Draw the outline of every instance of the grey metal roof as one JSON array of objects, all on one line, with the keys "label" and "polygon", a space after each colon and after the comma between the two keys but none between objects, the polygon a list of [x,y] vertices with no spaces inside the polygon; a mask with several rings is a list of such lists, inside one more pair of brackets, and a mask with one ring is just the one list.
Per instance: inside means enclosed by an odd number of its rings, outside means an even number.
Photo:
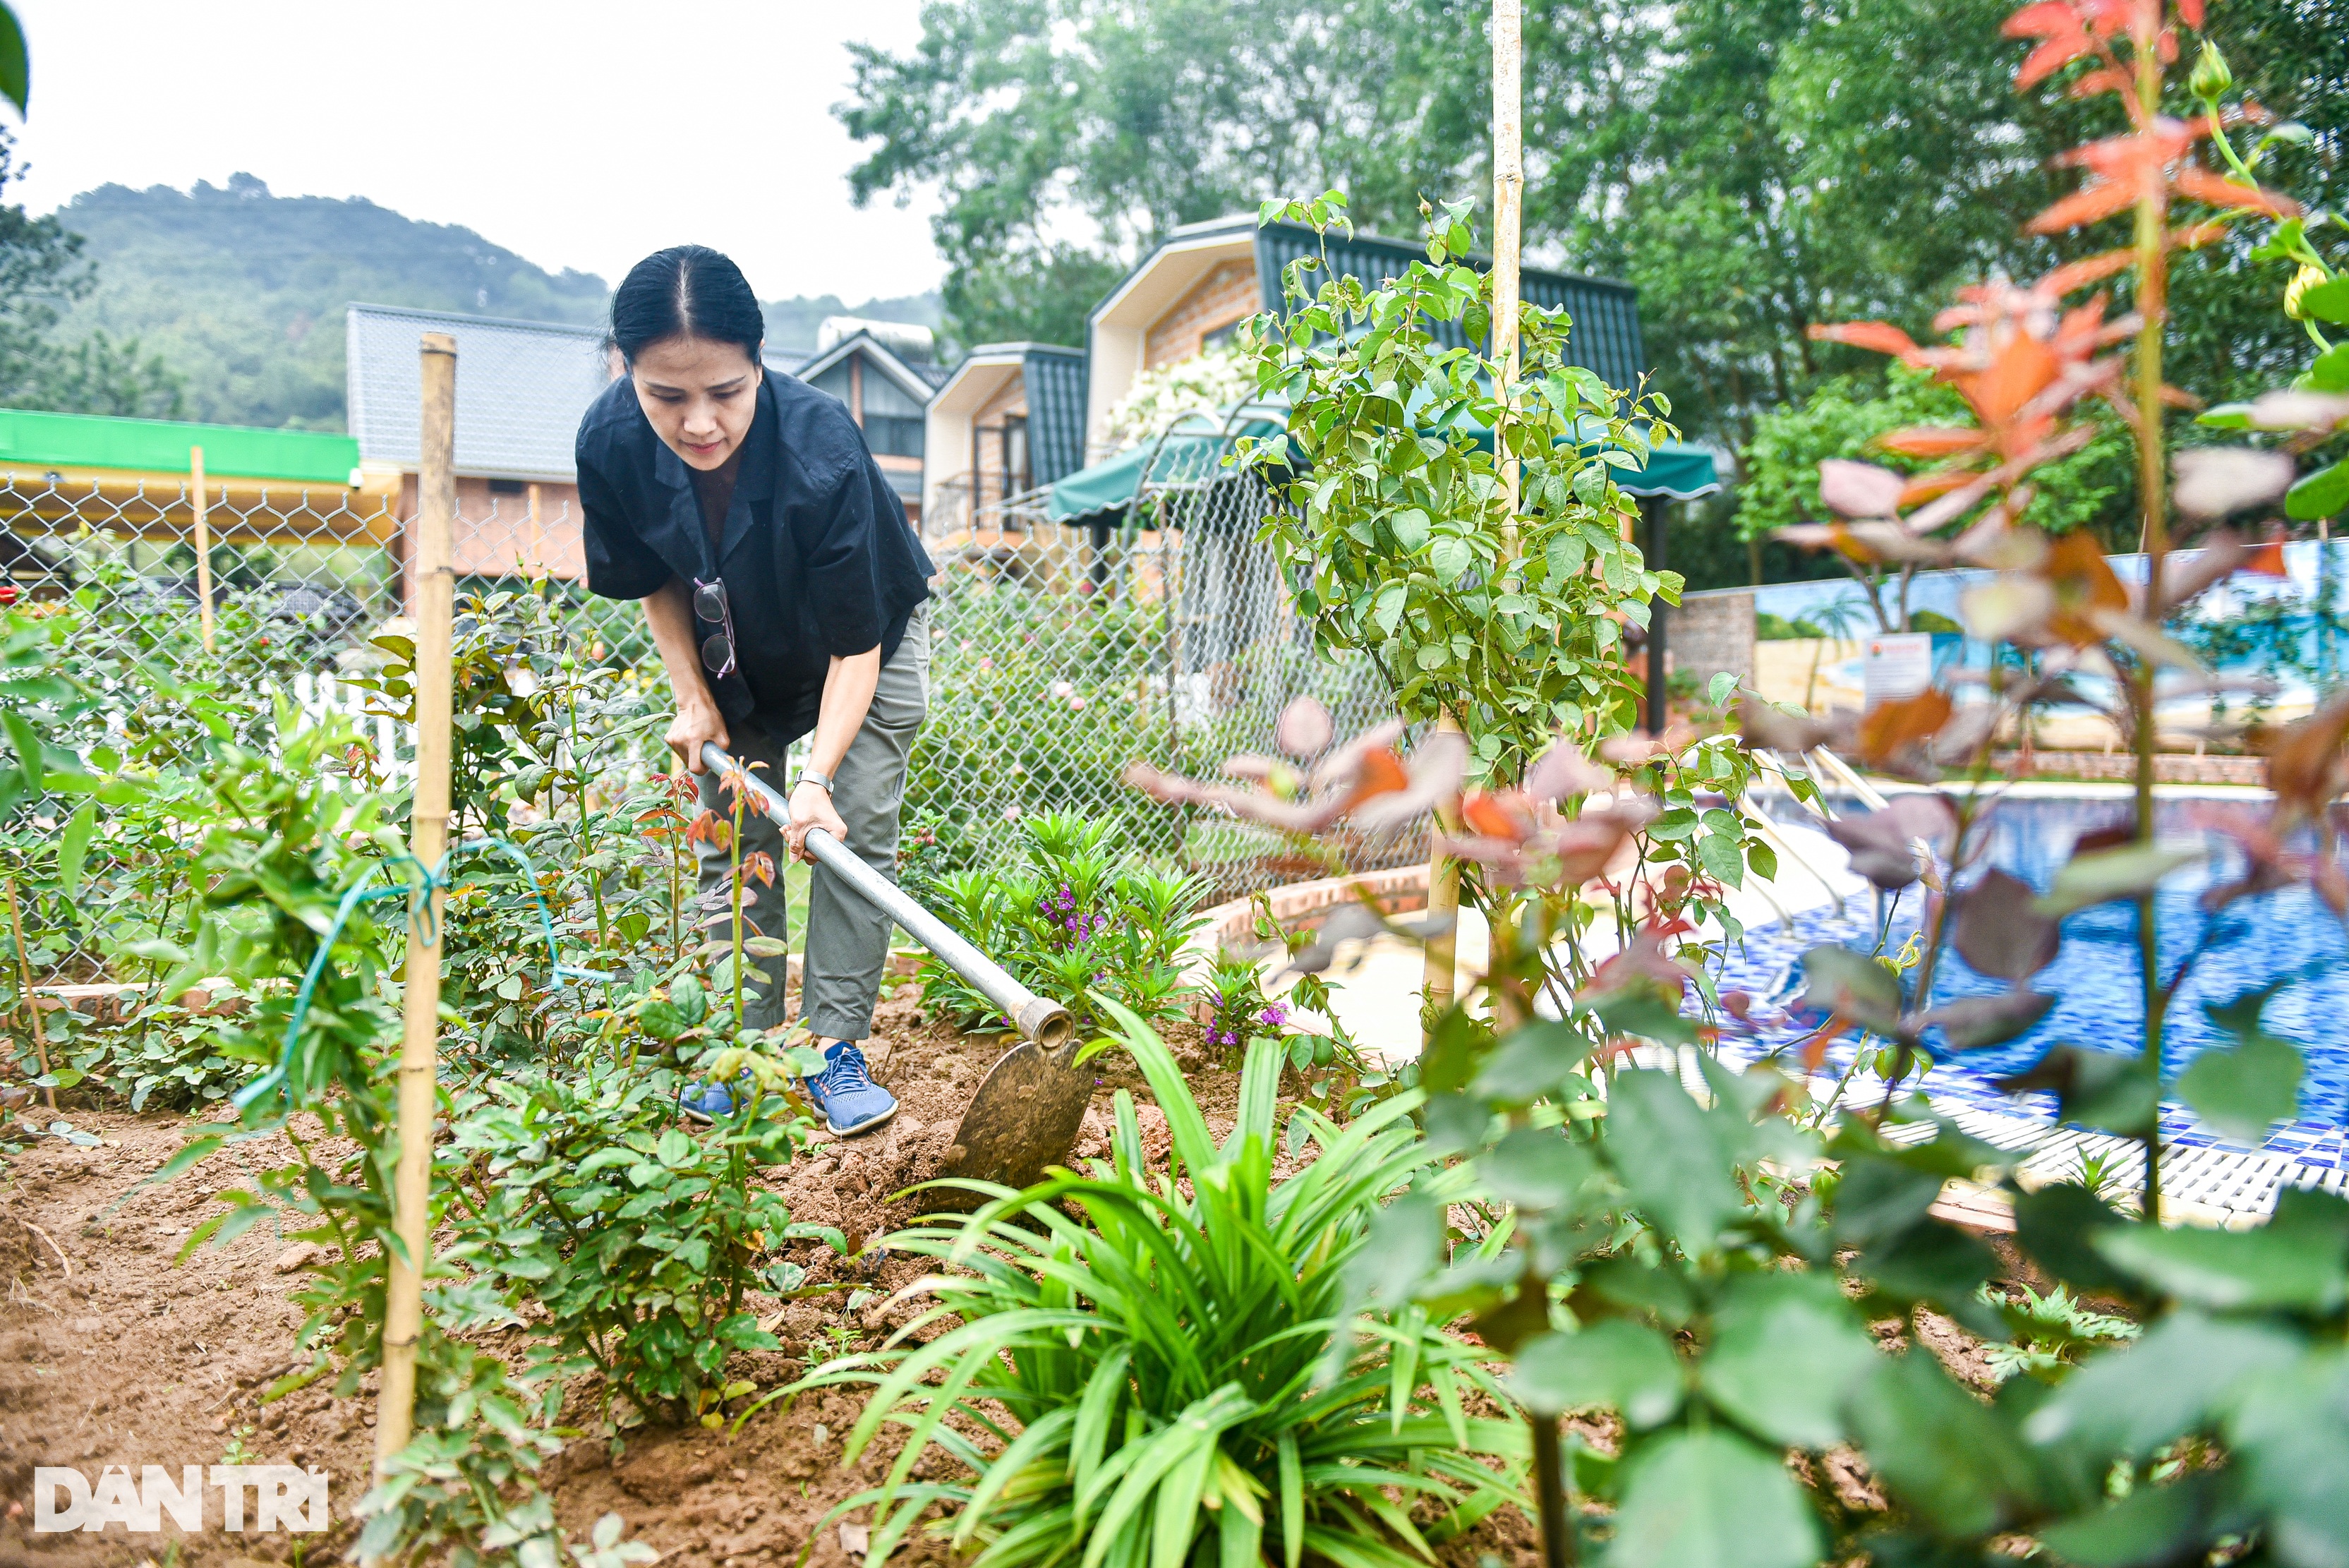
[{"label": "grey metal roof", "polygon": [[[574,441],[580,418],[610,380],[601,328],[355,303],[347,308],[348,421],[363,460],[415,468],[419,457],[419,338],[427,331],[449,333],[457,339],[456,470],[462,475],[568,482],[574,478]],[[807,358],[803,353],[777,350],[765,357],[771,368],[793,373]]]},{"label": "grey metal roof", "polygon": [[933,382],[920,372],[928,367],[907,362],[877,337],[861,330],[809,357],[792,371],[803,379],[811,379],[861,350],[866,360],[899,385],[907,396],[925,405],[932,399],[940,382]]},{"label": "grey metal roof", "polygon": [[1050,483],[1083,466],[1089,366],[1086,355],[1078,349],[1031,343],[1023,346],[1023,380],[1029,409],[1029,445],[1032,475],[1037,483]]},{"label": "grey metal roof", "polygon": [[[1547,307],[1565,306],[1571,321],[1565,358],[1595,371],[1612,387],[1630,389],[1647,369],[1635,289],[1622,283],[1529,266],[1521,269],[1521,293],[1526,301]],[[1405,274],[1413,261],[1425,261],[1425,245],[1374,234],[1350,236],[1330,235],[1327,246],[1330,273],[1314,277],[1316,285],[1325,276],[1352,275],[1371,286]],[[1260,296],[1267,311],[1285,311],[1279,284],[1282,267],[1301,256],[1320,254],[1322,241],[1305,226],[1275,223],[1259,231],[1256,243]],[[1433,336],[1449,347],[1464,347],[1464,337],[1456,323],[1438,324]],[[1490,255],[1473,254],[1462,259],[1482,271],[1490,268]]]}]

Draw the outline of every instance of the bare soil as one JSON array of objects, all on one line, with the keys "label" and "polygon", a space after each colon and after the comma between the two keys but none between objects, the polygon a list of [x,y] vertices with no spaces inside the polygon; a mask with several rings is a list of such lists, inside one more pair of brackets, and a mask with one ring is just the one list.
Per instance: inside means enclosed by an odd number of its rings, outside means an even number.
[{"label": "bare soil", "polygon": [[[175,1541],[181,1563],[233,1568],[256,1562],[326,1561],[349,1543],[348,1511],[366,1489],[372,1457],[373,1395],[336,1401],[322,1384],[263,1406],[260,1390],[291,1366],[304,1251],[264,1227],[172,1262],[189,1231],[218,1210],[211,1195],[290,1156],[281,1135],[236,1145],[168,1186],[141,1185],[183,1142],[185,1123],[178,1116],[67,1109],[62,1117],[104,1141],[91,1148],[45,1137],[9,1162],[0,1179],[0,1563],[79,1568],[163,1562]],[[848,1568],[839,1527],[816,1528],[836,1503],[879,1480],[899,1449],[889,1435],[846,1467],[842,1446],[860,1407],[854,1392],[828,1392],[768,1407],[734,1438],[698,1428],[634,1428],[617,1462],[599,1437],[574,1439],[544,1472],[561,1522],[579,1541],[609,1511],[671,1563],[744,1568],[806,1560],[811,1568]],[[973,1089],[1007,1043],[916,1022],[910,986],[883,1005],[867,1054],[902,1107],[891,1125],[857,1140],[823,1141],[771,1176],[798,1220],[841,1229],[854,1251],[916,1217],[916,1202],[893,1196],[931,1174]],[[29,1501],[36,1465],[74,1466],[94,1480],[105,1465],[214,1465],[236,1446],[255,1463],[288,1462],[327,1470],[336,1529],[326,1538],[222,1532],[218,1491],[207,1492],[205,1532],[177,1535],[35,1534]],[[925,1262],[904,1254],[850,1260],[812,1241],[787,1254],[808,1269],[808,1284],[841,1287],[829,1297],[757,1303],[784,1349],[737,1357],[728,1371],[771,1390],[843,1347],[864,1347],[916,1308],[885,1304]],[[1098,1059],[1101,1081],[1077,1152],[1104,1154],[1113,1090],[1134,1090],[1150,1150],[1164,1158],[1166,1127],[1130,1062],[1113,1053]],[[1169,1030],[1212,1127],[1228,1128],[1237,1102],[1237,1073],[1200,1054],[1195,1029]],[[1533,1563],[1533,1534],[1504,1515],[1445,1554],[1464,1568],[1494,1552],[1514,1567]],[[598,1405],[592,1378],[567,1388],[566,1419],[586,1425]],[[918,1538],[894,1560],[905,1564],[945,1563],[944,1550]]]}]

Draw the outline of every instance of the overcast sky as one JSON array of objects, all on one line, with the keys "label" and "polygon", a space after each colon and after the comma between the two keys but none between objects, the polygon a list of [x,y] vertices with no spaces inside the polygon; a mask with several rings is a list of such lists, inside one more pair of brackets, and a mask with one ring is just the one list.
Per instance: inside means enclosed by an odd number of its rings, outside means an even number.
[{"label": "overcast sky", "polygon": [[614,282],[642,254],[670,243],[704,242],[733,254],[762,298],[833,292],[850,303],[933,287],[943,271],[927,236],[928,204],[851,206],[844,176],[859,153],[830,111],[849,94],[851,40],[903,51],[919,37],[919,0],[709,0],[668,6],[596,0],[15,0],[31,45],[33,92],[21,150],[32,170],[16,194],[39,213],[98,183],[187,186],[249,171],[279,194],[359,195],[418,219],[461,224],[547,268],[581,267]]}]

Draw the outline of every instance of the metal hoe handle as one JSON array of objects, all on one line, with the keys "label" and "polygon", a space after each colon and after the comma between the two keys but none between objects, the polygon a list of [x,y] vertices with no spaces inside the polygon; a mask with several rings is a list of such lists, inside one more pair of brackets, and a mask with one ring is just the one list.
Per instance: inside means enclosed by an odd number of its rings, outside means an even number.
[{"label": "metal hoe handle", "polygon": [[[1073,1021],[1061,1004],[1038,996],[860,858],[826,830],[812,827],[803,837],[808,852],[1005,1012],[1023,1036],[1049,1049],[1064,1044],[1074,1033]],[[720,773],[734,772],[744,777],[761,811],[779,825],[789,825],[789,804],[774,788],[750,773],[714,742],[704,742],[702,762]]]}]

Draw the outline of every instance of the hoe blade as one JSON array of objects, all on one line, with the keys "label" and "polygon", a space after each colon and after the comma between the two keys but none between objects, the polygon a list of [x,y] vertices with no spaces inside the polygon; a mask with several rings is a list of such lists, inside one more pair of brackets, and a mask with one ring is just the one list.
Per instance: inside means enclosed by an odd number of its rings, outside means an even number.
[{"label": "hoe blade", "polygon": [[[1070,1066],[1076,1049],[1074,1042],[1051,1049],[1024,1041],[1005,1053],[988,1072],[964,1114],[936,1173],[936,1177],[980,1180],[1021,1189],[1042,1179],[1046,1166],[1064,1163],[1080,1127],[1093,1088],[1092,1075]],[[969,1211],[985,1200],[980,1194],[955,1189],[932,1189],[921,1195],[926,1207]]]}]

